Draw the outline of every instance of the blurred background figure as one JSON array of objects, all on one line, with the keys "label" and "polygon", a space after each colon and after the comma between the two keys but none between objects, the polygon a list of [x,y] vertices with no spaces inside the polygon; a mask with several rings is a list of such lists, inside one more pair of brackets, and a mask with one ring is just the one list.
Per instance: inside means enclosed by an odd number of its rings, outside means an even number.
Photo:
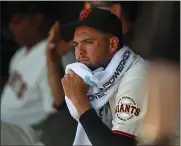
[{"label": "blurred background figure", "polygon": [[[13,56],[10,63],[9,79],[2,92],[1,113],[1,127],[1,135],[4,140],[2,144],[31,144],[38,142],[40,137],[41,137],[39,132],[34,132],[37,130],[43,130],[42,134],[45,139],[41,140],[48,145],[49,143],[57,145],[57,142],[63,144],[70,141],[71,132],[71,128],[76,127],[76,123],[70,117],[65,106],[63,100],[64,94],[62,91],[60,96],[55,96],[49,86],[49,82],[51,84],[51,80],[48,81],[48,76],[51,76],[51,73],[47,71],[47,64],[50,60],[46,57],[48,52],[46,50],[47,38],[51,27],[54,22],[61,17],[61,22],[66,22],[67,17],[70,21],[73,17],[65,12],[70,3],[52,2],[5,2],[4,5],[8,9],[4,12],[7,12],[5,16],[10,16],[9,22],[9,27],[11,31],[5,30],[13,34],[13,35],[3,35],[6,40],[14,39],[18,46],[23,46]],[[59,58],[59,67],[61,71],[60,78],[63,74],[65,65],[74,61],[74,56],[68,53],[69,49],[69,44],[62,40],[61,40],[59,48],[56,52],[63,58]],[[65,130],[65,124],[70,124],[70,130]],[[78,2],[78,7],[71,10],[75,11],[74,15],[76,15],[76,9],[80,10],[80,6]],[[45,119],[48,115],[54,113],[55,116],[51,115],[46,121]],[[65,139],[66,135],[68,140],[64,142],[58,139]],[[60,106],[62,111],[56,114],[55,113],[56,111],[60,110]],[[14,137],[15,141],[9,141],[9,139]],[[12,76],[14,71],[16,71],[14,78]],[[14,82],[11,88],[10,82]],[[18,81],[24,81],[24,84]],[[15,90],[18,95],[14,94]],[[19,131],[19,135],[15,132]],[[23,142],[22,139],[23,134],[24,135]],[[32,139],[30,143],[28,139]],[[51,126],[56,124],[56,127]],[[60,15],[63,13],[63,17]],[[60,49],[64,48],[63,51]]]},{"label": "blurred background figure", "polygon": [[[20,131],[23,129],[24,130],[32,136],[38,139],[39,133],[34,131],[30,128],[32,125],[37,124],[48,116],[48,114],[54,110],[53,104],[57,104],[59,105],[63,103],[63,97],[61,97],[54,99],[52,95],[49,87],[47,75],[46,60],[46,52],[47,38],[49,30],[54,21],[55,21],[51,11],[51,6],[53,10],[53,6],[46,2],[41,3],[35,2],[9,2],[9,9],[11,12],[10,18],[9,27],[16,42],[22,47],[16,51],[11,60],[9,68],[9,78],[3,90],[1,97],[1,122],[3,122],[2,127],[7,123],[9,128],[8,129],[4,128],[1,134],[7,134],[10,129],[16,125],[23,128],[21,130],[19,129],[19,133],[23,135]],[[7,139],[8,144],[14,144],[12,143]],[[35,143],[39,141],[31,141]]]},{"label": "blurred background figure", "polygon": [[[54,96],[54,92],[50,89],[49,84],[53,83],[50,79],[48,82],[48,76],[51,76],[51,74],[47,69],[47,63],[49,63],[49,59],[46,57],[49,53],[46,50],[47,39],[51,25],[57,20],[66,23],[70,20],[71,21],[76,15],[76,19],[82,6],[78,1],[74,6],[70,5],[70,2],[2,2],[4,7],[3,20],[5,20],[3,27],[3,35],[2,35],[4,39],[3,44],[3,49],[5,54],[10,57],[16,50],[17,46],[24,46],[18,50],[11,60],[10,66],[16,64],[15,68],[20,64],[19,60],[23,62],[22,60],[26,58],[30,61],[30,65],[25,63],[26,69],[27,69],[25,82],[28,79],[27,74],[37,73],[38,71],[41,72],[36,79],[37,79],[36,83],[35,92],[27,92],[31,97],[30,99],[24,98],[18,99],[18,102],[25,100],[22,104],[26,104],[22,108],[26,109],[28,104],[29,109],[25,110],[18,109],[21,111],[16,113],[22,116],[18,120],[18,118],[14,121],[12,116],[7,117],[7,112],[5,114],[1,109],[1,112],[5,115],[0,117],[3,121],[1,131],[2,138],[6,138],[3,140],[3,144],[32,144],[28,139],[34,137],[39,140],[40,136],[42,140],[46,145],[67,145],[71,139],[72,130],[75,126],[76,129],[76,123],[71,117],[65,105],[63,100],[61,98],[64,93],[60,91],[61,95],[59,96]],[[65,40],[60,40],[59,45],[57,52],[60,57],[58,61],[60,72],[60,79],[64,72],[64,68],[67,64],[74,62],[73,47],[71,49],[65,38]],[[3,68],[3,82],[7,81],[7,68],[9,60],[7,58],[3,58],[3,63],[7,63]],[[42,113],[38,115],[38,111],[36,107],[41,107],[41,105],[45,106],[50,109],[45,117]],[[5,96],[7,93],[6,88],[9,88],[7,83],[4,89],[2,95],[2,100],[7,99]],[[24,133],[26,138],[27,138],[24,142],[17,138],[23,136]],[[36,72],[36,68],[39,62],[43,67]],[[70,8],[74,12],[73,14],[65,13]],[[29,113],[26,115],[21,115],[21,113],[26,111]],[[13,138],[18,141],[8,141],[9,138]],[[18,133],[12,131],[18,131],[19,129],[20,135],[14,136]],[[41,137],[38,131],[37,130],[43,132]],[[32,117],[37,115],[38,120]],[[14,106],[13,102],[10,101],[11,105]],[[30,137],[26,136],[27,131]],[[17,105],[17,109],[22,107]],[[67,125],[69,125],[69,130],[67,130]],[[22,132],[22,128],[26,131],[26,132]],[[7,110],[11,107],[5,107]],[[54,113],[58,110],[61,110],[57,113]],[[15,135],[11,135],[10,133],[15,133]],[[9,109],[8,113],[11,114],[11,112]],[[40,101],[36,102],[38,98]],[[15,124],[19,126],[16,126],[11,124]],[[9,45],[6,44],[10,41]],[[11,48],[13,51],[10,53]],[[16,58],[17,55],[18,59],[13,59]],[[41,87],[38,87],[40,83]],[[38,94],[36,98],[36,92]],[[44,119],[47,117],[48,115],[48,119]],[[34,110],[29,110],[32,108]],[[32,97],[35,97],[33,100]],[[6,26],[10,26],[9,28]],[[62,51],[61,49],[65,49]],[[32,128],[26,127],[28,126]],[[38,138],[36,137],[38,134]],[[48,102],[47,97],[49,100]],[[15,110],[13,112],[17,111]]]}]

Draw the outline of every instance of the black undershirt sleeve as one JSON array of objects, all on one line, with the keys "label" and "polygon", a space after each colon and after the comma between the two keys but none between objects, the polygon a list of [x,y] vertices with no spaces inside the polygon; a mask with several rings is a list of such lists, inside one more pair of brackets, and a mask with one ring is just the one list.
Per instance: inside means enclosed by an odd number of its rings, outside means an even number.
[{"label": "black undershirt sleeve", "polygon": [[91,109],[87,111],[83,114],[81,115],[79,120],[83,127],[89,139],[93,146],[136,146],[136,141],[134,138],[130,138],[126,136],[118,134],[113,134],[111,130],[105,125],[99,117],[96,112],[92,107]]}]

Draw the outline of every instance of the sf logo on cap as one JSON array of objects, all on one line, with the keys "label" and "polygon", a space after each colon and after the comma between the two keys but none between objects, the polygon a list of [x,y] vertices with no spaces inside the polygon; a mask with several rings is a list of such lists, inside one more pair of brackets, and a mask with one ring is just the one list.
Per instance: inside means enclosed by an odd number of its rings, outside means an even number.
[{"label": "sf logo on cap", "polygon": [[87,18],[91,11],[91,9],[84,9],[81,13],[79,19],[82,20],[86,18]]}]

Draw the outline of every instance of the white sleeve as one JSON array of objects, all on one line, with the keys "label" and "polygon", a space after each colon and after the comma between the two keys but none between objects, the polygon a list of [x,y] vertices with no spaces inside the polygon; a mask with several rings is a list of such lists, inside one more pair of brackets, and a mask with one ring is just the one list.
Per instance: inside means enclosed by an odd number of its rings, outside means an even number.
[{"label": "white sleeve", "polygon": [[41,74],[40,78],[40,82],[39,84],[41,95],[43,99],[43,103],[42,103],[44,108],[47,113],[51,111],[54,98],[53,100],[53,98],[50,87],[49,88],[48,75],[46,67]]},{"label": "white sleeve", "polygon": [[125,81],[124,81],[120,84],[116,98],[111,108],[115,108],[113,110],[113,127],[112,129],[113,133],[120,134],[133,138],[134,138],[137,136],[139,136],[141,121],[145,113],[146,109],[146,94],[144,89],[144,85],[145,81],[144,78],[135,78]]}]

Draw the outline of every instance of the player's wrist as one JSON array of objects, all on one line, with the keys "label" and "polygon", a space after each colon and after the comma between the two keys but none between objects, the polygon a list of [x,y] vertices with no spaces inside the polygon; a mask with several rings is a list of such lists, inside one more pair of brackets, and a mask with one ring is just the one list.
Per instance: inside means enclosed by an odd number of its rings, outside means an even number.
[{"label": "player's wrist", "polygon": [[78,112],[79,116],[80,116],[87,111],[92,108],[92,106],[89,100],[88,99],[87,95],[79,95],[83,97],[80,98],[83,100],[72,100],[72,101],[76,108]]},{"label": "player's wrist", "polygon": [[59,104],[53,103],[52,107],[58,111],[59,111],[63,108],[65,104]]}]

